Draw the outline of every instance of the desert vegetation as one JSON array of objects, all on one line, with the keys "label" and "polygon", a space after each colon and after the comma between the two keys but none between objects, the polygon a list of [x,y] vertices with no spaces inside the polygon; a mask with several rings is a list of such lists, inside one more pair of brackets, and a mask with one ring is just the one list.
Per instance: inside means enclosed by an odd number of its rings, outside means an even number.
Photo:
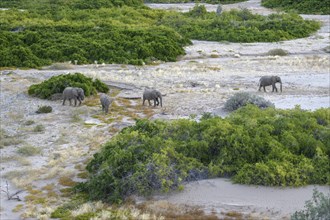
[{"label": "desert vegetation", "polygon": [[226,102],[224,108],[228,111],[233,111],[238,109],[249,104],[253,104],[261,108],[274,107],[275,107],[274,104],[269,101],[266,100],[262,97],[245,92],[238,92],[231,96]]},{"label": "desert vegetation", "polygon": [[[49,79],[42,82],[38,84],[31,85],[28,90],[28,94],[34,96],[44,99],[51,98],[51,96],[55,94],[62,93],[66,87],[78,87],[83,89],[86,96],[94,95],[98,92],[108,93],[109,87],[104,83],[98,79],[93,80],[93,79],[84,75],[80,73],[75,73],[73,74],[65,74],[54,76]],[[49,109],[49,107],[42,107],[45,108],[43,111]]]},{"label": "desert vegetation", "polygon": [[328,117],[329,109],[320,109],[314,112],[305,111],[297,107],[291,110],[280,110],[269,108],[262,110],[252,104],[239,109],[224,119],[206,114],[202,118],[200,122],[186,119],[170,121],[158,121],[138,120],[135,126],[127,127],[103,146],[100,152],[95,154],[93,160],[86,166],[90,177],[87,182],[78,184],[77,189],[86,193],[91,200],[102,200],[106,202],[120,202],[132,194],[146,195],[158,191],[182,190],[182,184],[186,182],[215,177],[231,177],[233,181],[239,183],[272,186],[300,186],[310,184],[330,184],[329,173],[329,141],[330,133],[328,129],[330,122]]},{"label": "desert vegetation", "polygon": [[60,62],[69,62],[78,64],[95,63],[115,63],[141,65],[150,63],[152,61],[176,61],[179,56],[184,55],[184,46],[191,44],[190,39],[219,41],[242,42],[268,42],[286,40],[305,37],[316,31],[320,26],[318,22],[302,19],[298,14],[275,14],[268,16],[255,15],[247,10],[235,10],[218,15],[214,12],[207,12],[204,6],[197,5],[194,9],[187,13],[170,12],[150,9],[138,1],[97,1],[69,0],[62,4],[52,4],[51,0],[41,1],[0,1],[0,7],[9,9],[0,11],[1,31],[0,41],[4,47],[0,52],[0,67],[38,67]]},{"label": "desert vegetation", "polygon": [[276,8],[287,11],[295,11],[302,14],[330,14],[330,9],[329,4],[330,6],[330,1],[328,0],[302,0],[298,1],[286,0],[262,0],[262,6],[272,8]]}]

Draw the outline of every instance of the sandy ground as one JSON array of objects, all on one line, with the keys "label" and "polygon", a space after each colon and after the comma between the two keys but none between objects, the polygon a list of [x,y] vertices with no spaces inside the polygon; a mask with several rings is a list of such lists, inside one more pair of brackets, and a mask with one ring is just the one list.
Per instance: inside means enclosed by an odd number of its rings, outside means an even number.
[{"label": "sandy ground", "polygon": [[[322,107],[329,107],[330,62],[329,53],[324,52],[324,48],[329,47],[329,16],[303,15],[307,19],[316,19],[323,22],[323,26],[318,32],[307,38],[275,43],[238,43],[193,41],[193,45],[186,47],[186,54],[177,62],[141,67],[126,65],[90,65],[78,66],[68,65],[69,69],[53,70],[46,68],[42,70],[24,70],[2,71],[0,76],[1,90],[0,96],[1,106],[1,128],[7,136],[5,140],[11,142],[1,150],[1,190],[6,190],[6,181],[10,193],[25,189],[19,196],[23,201],[7,200],[5,192],[1,192],[1,220],[26,218],[37,219],[47,219],[51,211],[67,199],[61,196],[61,190],[67,187],[59,179],[70,178],[75,181],[81,181],[77,175],[95,151],[118,130],[134,123],[131,113],[147,118],[147,112],[152,111],[153,117],[167,119],[188,117],[192,114],[199,114],[210,112],[223,116],[227,114],[223,109],[224,102],[233,94],[240,91],[250,92],[261,96],[273,102],[277,108],[291,108],[298,104],[304,109],[313,110]],[[293,189],[282,189],[234,185],[223,179],[201,181],[187,185],[184,192],[158,197],[174,203],[181,203],[201,206],[206,211],[214,210],[220,214],[224,211],[233,210],[273,219],[284,218],[298,209],[302,209],[305,201],[311,198],[313,186]],[[81,107],[62,106],[60,101],[41,100],[27,95],[28,87],[57,74],[80,72],[92,77],[96,77],[110,84],[119,84],[126,89],[121,90],[115,97],[117,106],[125,106],[126,113],[117,109],[104,116],[99,105],[86,105],[88,98]],[[144,88],[158,88],[164,95],[163,108],[141,107],[141,100],[135,99],[125,101],[122,97],[140,97]],[[257,92],[259,78],[263,75],[280,75],[283,82],[283,93]],[[223,6],[224,9],[246,7],[257,13],[269,14],[270,10],[260,7],[260,0],[251,0],[243,3]],[[38,147],[41,153],[31,156],[18,154],[20,147]],[[277,48],[287,50],[290,55],[282,57],[265,55],[269,50]],[[49,105],[53,107],[53,114],[35,114],[40,105]],[[174,5],[176,10],[188,10],[193,4]],[[150,7],[172,10],[174,6],[150,4]],[[38,198],[48,198],[43,204],[31,199],[31,194]],[[330,188],[318,186],[319,191],[327,192]],[[214,6],[207,5],[208,10],[215,10]],[[38,125],[42,127],[41,131],[35,130]],[[29,121],[34,123],[29,125]]]}]

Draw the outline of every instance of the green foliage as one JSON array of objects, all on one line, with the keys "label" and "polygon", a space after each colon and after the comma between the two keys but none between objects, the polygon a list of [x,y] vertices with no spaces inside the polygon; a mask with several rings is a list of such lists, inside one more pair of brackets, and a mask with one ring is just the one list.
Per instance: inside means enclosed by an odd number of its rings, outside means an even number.
[{"label": "green foliage", "polygon": [[2,46],[0,53],[0,67],[29,67],[34,68],[47,65],[69,61],[80,64],[97,63],[115,63],[139,65],[153,61],[176,61],[177,57],[185,54],[183,47],[192,43],[189,39],[220,41],[241,42],[280,41],[309,36],[320,27],[319,23],[309,20],[303,20],[299,15],[291,14],[271,15],[267,16],[255,15],[246,10],[236,10],[228,12],[222,12],[220,16],[213,12],[207,12],[204,6],[196,5],[192,11],[185,13],[170,11],[154,10],[146,7],[138,0],[113,1],[105,0],[59,0],[55,2],[51,0],[38,1],[34,0],[29,1],[21,0],[5,0],[0,2],[0,7],[8,7],[12,9],[0,11],[0,42]]},{"label": "green foliage", "polygon": [[[141,6],[136,8],[124,6],[119,8],[115,7],[105,8],[81,9],[74,7],[70,8],[68,4],[63,4],[63,7],[47,12],[47,9],[36,9],[29,6],[27,11],[12,10],[0,11],[0,29],[1,33],[0,40],[1,44],[5,46],[0,52],[1,59],[0,66],[37,67],[57,62],[71,61],[73,63],[76,59],[79,64],[94,63],[95,60],[101,63],[117,63],[141,65],[152,57],[159,60],[166,61],[175,61],[178,56],[184,54],[183,46],[187,45],[191,43],[187,38],[184,38],[172,29],[156,24],[157,18],[161,16],[163,12],[159,11],[154,11]],[[47,0],[44,4],[50,4]],[[84,4],[87,1],[79,1]],[[87,2],[93,3],[96,1],[89,1]]]},{"label": "green foliage", "polygon": [[261,2],[264,7],[274,8],[278,8],[282,10],[288,11],[293,10],[299,12],[297,13],[306,14],[325,14],[329,15],[330,13],[330,9],[329,4],[330,6],[330,0],[301,0],[297,1],[287,0],[262,0]]},{"label": "green foliage", "polygon": [[109,90],[108,86],[104,83],[97,79],[93,81],[93,79],[84,75],[80,73],[75,73],[73,74],[65,74],[54,76],[47,80],[39,84],[35,84],[30,86],[28,90],[28,94],[44,99],[50,98],[52,94],[58,93],[62,93],[66,87],[79,87],[83,89],[86,96],[95,95],[97,91],[107,93]]},{"label": "green foliage", "polygon": [[254,95],[249,93],[243,92],[239,92],[237,93],[236,93],[227,100],[225,104],[224,108],[229,111],[233,111],[248,104],[253,104],[259,107],[260,108],[274,107],[274,104],[269,101],[266,100],[262,97]]},{"label": "green foliage", "polygon": [[43,106],[39,107],[37,111],[35,112],[39,114],[44,113],[48,113],[52,112],[52,107],[50,106]]},{"label": "green foliage", "polygon": [[86,192],[90,199],[111,202],[120,202],[128,196],[134,194],[149,194],[156,191],[165,191],[181,189],[183,183],[200,179],[219,177],[231,177],[237,183],[264,185],[271,186],[299,186],[309,184],[330,184],[330,143],[325,138],[330,136],[329,123],[330,109],[321,109],[314,112],[302,110],[298,107],[291,110],[278,110],[273,108],[261,109],[253,105],[247,105],[234,112],[228,117],[224,119],[207,114],[198,122],[191,119],[184,119],[169,121],[170,122],[160,121],[137,120],[136,125],[124,129],[102,147],[101,151],[95,154],[93,160],[86,166],[90,177],[87,182],[78,185],[77,189]]},{"label": "green foliage", "polygon": [[161,19],[160,23],[173,28],[178,31],[182,35],[191,39],[218,41],[243,42],[271,42],[306,37],[320,28],[320,23],[309,20],[305,20],[297,14],[273,14],[266,16],[264,16],[253,14],[247,9],[239,10],[234,10],[223,12],[219,15],[214,12],[206,12],[205,5],[196,5],[192,10],[186,13],[179,14],[174,12],[169,12]]},{"label": "green foliage", "polygon": [[304,210],[295,212],[291,217],[291,220],[298,220],[323,219],[330,219],[330,194],[326,195],[322,194],[324,193],[318,191],[318,190],[314,189],[312,199],[305,202],[305,208]]}]

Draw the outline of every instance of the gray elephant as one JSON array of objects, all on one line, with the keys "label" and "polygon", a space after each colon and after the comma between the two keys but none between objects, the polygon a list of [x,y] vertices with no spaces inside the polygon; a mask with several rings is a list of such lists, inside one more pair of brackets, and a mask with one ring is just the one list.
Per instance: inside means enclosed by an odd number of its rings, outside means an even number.
[{"label": "gray elephant", "polygon": [[74,99],[75,103],[75,107],[77,103],[77,99],[79,101],[79,105],[81,105],[82,99],[83,101],[85,97],[84,92],[84,90],[82,88],[74,87],[66,87],[63,92],[63,103],[61,104],[65,105],[65,102],[68,98],[71,106],[71,99]]},{"label": "gray elephant", "polygon": [[102,111],[105,111],[103,112],[108,113],[109,109],[109,107],[113,101],[114,100],[107,95],[103,93],[100,96],[100,100],[102,107]]},{"label": "gray elephant", "polygon": [[272,86],[272,91],[273,93],[275,89],[277,93],[278,91],[276,85],[275,85],[277,82],[280,83],[280,90],[282,93],[282,82],[280,77],[278,76],[262,76],[259,81],[259,91],[261,91],[261,87],[263,87],[265,93],[266,91],[265,86],[273,85]]},{"label": "gray elephant", "polygon": [[151,103],[150,100],[154,100],[154,106],[159,105],[159,103],[162,108],[162,96],[161,92],[157,91],[159,90],[151,89],[153,90],[149,89],[146,89],[143,94],[143,106],[145,102],[145,100],[148,100],[149,104],[150,107]]}]

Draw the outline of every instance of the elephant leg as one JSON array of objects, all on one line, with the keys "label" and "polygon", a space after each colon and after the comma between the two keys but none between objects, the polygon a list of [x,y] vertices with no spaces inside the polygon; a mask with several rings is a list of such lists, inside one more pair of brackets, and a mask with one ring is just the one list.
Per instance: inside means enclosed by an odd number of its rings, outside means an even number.
[{"label": "elephant leg", "polygon": [[74,101],[74,105],[75,107],[77,103],[77,99],[75,97]]},{"label": "elephant leg", "polygon": [[65,105],[66,97],[63,101],[62,105]]},{"label": "elephant leg", "polygon": [[71,100],[72,99],[69,99],[70,105],[71,106],[72,105]]},{"label": "elephant leg", "polygon": [[261,91],[261,87],[262,87],[260,84],[258,91],[260,92]]},{"label": "elephant leg", "polygon": [[265,88],[265,86],[263,86],[264,92],[267,92]]},{"label": "elephant leg", "polygon": [[80,98],[78,98],[79,103],[79,107],[80,106],[82,102]]},{"label": "elephant leg", "polygon": [[156,107],[157,99],[156,97],[154,100],[154,107]]},{"label": "elephant leg", "polygon": [[145,104],[145,100],[147,100],[143,98],[143,107]]},{"label": "elephant leg", "polygon": [[272,92],[276,91],[277,93],[277,89],[275,84],[273,84],[272,87]]},{"label": "elephant leg", "polygon": [[150,107],[151,105],[150,99],[149,98],[148,101]]}]

